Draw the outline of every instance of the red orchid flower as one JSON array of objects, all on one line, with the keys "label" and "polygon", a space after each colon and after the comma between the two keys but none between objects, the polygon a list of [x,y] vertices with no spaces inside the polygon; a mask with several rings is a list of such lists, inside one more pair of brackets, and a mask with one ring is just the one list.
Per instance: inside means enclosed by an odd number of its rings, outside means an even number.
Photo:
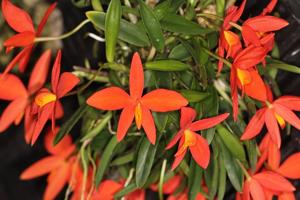
[{"label": "red orchid flower", "polygon": [[12,29],[19,33],[18,34],[8,39],[4,42],[4,46],[7,47],[7,53],[16,47],[25,47],[8,65],[3,73],[6,74],[17,64],[19,64],[19,71],[24,72],[28,63],[30,57],[34,46],[34,38],[39,37],[50,15],[55,8],[57,3],[53,3],[47,10],[43,18],[38,26],[37,30],[35,30],[32,20],[28,13],[12,4],[10,0],[2,0],[2,13],[4,18]]},{"label": "red orchid flower", "polygon": [[[47,186],[44,195],[43,200],[51,200],[55,199],[55,198],[68,182],[71,176],[72,167],[76,159],[74,156],[71,156],[75,149],[76,148],[74,144],[72,144],[72,138],[68,135],[61,140],[56,146],[53,146],[53,140],[55,135],[50,129],[45,138],[45,145],[46,149],[51,155],[44,158],[40,160],[33,164],[29,167],[21,174],[20,178],[23,180],[27,180],[42,176],[48,174],[47,182]],[[54,133],[57,133],[58,129],[57,127]]]},{"label": "red orchid flower", "polygon": [[40,134],[42,130],[49,118],[52,119],[52,130],[55,126],[55,115],[57,108],[60,105],[59,100],[63,97],[75,87],[81,80],[70,72],[65,72],[60,75],[61,59],[61,51],[58,51],[56,59],[52,69],[51,86],[51,90],[45,88],[41,89],[35,97],[35,103],[38,107],[38,118],[34,128],[34,131],[32,135],[31,144],[34,144]]},{"label": "red orchid flower", "polygon": [[237,199],[246,200],[250,200],[250,196],[251,196],[253,200],[267,200],[268,193],[273,193],[290,192],[295,191],[294,187],[290,182],[280,175],[274,172],[270,171],[263,171],[252,176],[245,181],[242,194],[237,193],[236,198]]},{"label": "red orchid flower", "polygon": [[[27,90],[20,79],[16,76],[12,74],[8,74],[4,77],[3,75],[0,81],[0,99],[11,101],[11,102],[4,111],[0,119],[0,132],[5,131],[12,123],[19,124],[25,113],[25,139],[28,144],[31,137],[34,124],[35,124],[33,116],[32,111],[33,96],[42,88],[46,80],[48,72],[51,56],[51,51],[47,49],[42,55],[36,63],[31,74],[28,85]],[[60,106],[57,113],[57,118],[62,116],[61,106]],[[10,89],[14,87],[14,90]]]},{"label": "red orchid flower", "polygon": [[134,118],[139,131],[142,126],[149,140],[153,144],[155,144],[156,138],[156,130],[154,121],[150,111],[159,112],[165,112],[177,110],[188,104],[188,101],[180,94],[174,91],[163,89],[157,89],[146,94],[147,95],[142,96],[144,85],[144,77],[142,63],[139,54],[135,53],[133,56],[130,71],[129,83],[130,95],[129,95],[122,89],[118,87],[111,87],[98,91],[88,98],[87,104],[98,109],[105,110],[116,110],[123,109],[119,121],[117,131],[117,138],[119,142],[124,138]]},{"label": "red orchid flower", "polygon": [[266,90],[265,85],[257,70],[256,71],[255,66],[264,60],[266,55],[266,50],[262,47],[256,47],[252,45],[248,47],[243,50],[236,56],[234,60],[231,68],[230,81],[231,93],[233,104],[233,117],[236,122],[238,114],[238,88],[242,89],[242,95],[244,93],[253,98],[262,101],[267,101],[267,94]]},{"label": "red orchid flower", "polygon": [[260,39],[265,35],[268,33],[276,31],[281,29],[287,26],[289,23],[283,19],[272,16],[255,16],[257,17],[250,18],[243,23],[242,28],[242,35],[246,46],[252,44],[256,46],[261,46],[261,44]]},{"label": "red orchid flower", "polygon": [[207,168],[210,158],[210,153],[209,146],[206,140],[200,135],[194,132],[198,131],[211,128],[225,120],[229,115],[229,113],[222,114],[218,116],[204,119],[193,122],[196,117],[196,112],[194,109],[187,107],[183,107],[181,110],[180,127],[179,131],[167,146],[166,149],[170,149],[172,147],[180,140],[177,153],[175,155],[175,159],[172,166],[172,170],[176,168],[180,163],[184,157],[186,153],[188,148],[190,149],[192,156],[199,166],[203,168]]},{"label": "red orchid flower", "polygon": [[[264,152],[261,154],[264,154],[266,150],[268,152],[268,156],[260,156],[263,157],[267,157],[265,158],[260,159],[260,160],[264,159],[264,162],[267,158],[268,162],[268,167],[273,171],[281,175],[286,178],[293,179],[300,179],[300,174],[299,170],[300,162],[300,153],[295,153],[290,156],[280,165],[281,156],[280,151],[270,137],[268,133],[263,139],[260,145],[261,152]],[[277,194],[279,199],[281,199],[292,200],[296,198],[292,192],[283,192],[285,193],[281,193]],[[261,160],[257,163],[262,162]]]},{"label": "red orchid flower", "polygon": [[[218,49],[218,55],[223,58],[225,57],[225,50],[227,53],[227,58],[231,57],[234,58],[237,53],[241,50],[242,46],[238,35],[233,32],[230,31],[231,27],[230,22],[234,22],[233,23],[237,22],[240,18],[243,12],[246,2],[246,0],[244,0],[240,6],[239,8],[235,6],[232,6],[227,9],[225,18],[224,19],[220,32],[219,44]],[[218,68],[218,72],[221,72],[223,66],[223,62],[219,59]]]},{"label": "red orchid flower", "polygon": [[281,144],[280,129],[279,131],[278,122],[282,130],[285,126],[286,121],[299,130],[300,130],[300,119],[291,111],[300,111],[300,98],[293,96],[283,96],[274,101],[269,96],[269,100],[266,105],[257,111],[250,121],[245,130],[240,140],[246,140],[254,137],[259,134],[265,123],[271,138],[278,148],[280,148]]}]

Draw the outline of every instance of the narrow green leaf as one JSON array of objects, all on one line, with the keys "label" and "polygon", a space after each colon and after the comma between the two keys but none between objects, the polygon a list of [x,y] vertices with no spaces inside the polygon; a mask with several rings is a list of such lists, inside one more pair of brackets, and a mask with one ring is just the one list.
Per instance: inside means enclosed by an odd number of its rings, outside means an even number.
[{"label": "narrow green leaf", "polygon": [[170,51],[168,58],[169,56],[169,59],[181,60],[185,60],[189,58],[190,56],[189,52],[186,49],[182,44],[180,44],[176,46]]},{"label": "narrow green leaf", "polygon": [[142,140],[142,142],[139,148],[137,157],[136,168],[136,174],[135,179],[136,185],[140,188],[144,186],[151,172],[152,167],[154,162],[155,156],[159,143],[160,135],[159,138],[158,137],[155,145],[153,145],[151,144],[147,138],[148,137],[143,137]]},{"label": "narrow green leaf", "polygon": [[112,117],[112,113],[110,112],[109,112],[105,115],[104,115],[100,122],[89,132],[81,139],[81,141],[85,141],[93,138],[99,134],[105,127],[108,123]]},{"label": "narrow green leaf", "polygon": [[168,0],[164,1],[155,6],[154,10],[154,14],[155,14],[158,20],[161,20],[169,11],[172,0]]},{"label": "narrow green leaf", "polygon": [[130,184],[116,193],[114,196],[115,199],[118,199],[125,196],[126,195],[138,189],[138,188],[135,183],[132,183]]},{"label": "narrow green leaf", "polygon": [[242,189],[243,177],[243,173],[235,158],[233,157],[227,148],[223,143],[220,138],[216,136],[219,146],[221,147],[221,152],[222,160],[224,161],[224,165],[226,169],[226,171],[230,181],[235,189],[237,190],[235,191],[241,191]]},{"label": "narrow green leaf", "polygon": [[246,146],[247,154],[249,159],[250,167],[251,165],[251,170],[254,172],[256,168],[257,159],[258,157],[257,152],[257,148],[256,141],[254,140],[249,140],[245,142]]},{"label": "narrow green leaf", "polygon": [[225,10],[225,0],[215,0],[216,2],[216,7],[217,15],[223,17]]},{"label": "narrow green leaf", "polygon": [[123,165],[133,161],[135,154],[136,153],[132,151],[128,153],[124,153],[126,154],[117,158],[111,162],[111,166],[114,166]]},{"label": "narrow green leaf", "polygon": [[88,104],[83,103],[69,119],[64,123],[55,137],[54,141],[54,145],[58,144],[64,136],[70,133],[72,129],[75,125],[80,119],[87,111],[90,108],[86,105]]},{"label": "narrow green leaf", "polygon": [[188,200],[194,200],[199,192],[200,192],[202,176],[203,172],[203,169],[199,166],[198,165],[193,159],[191,159],[188,182]]},{"label": "narrow green leaf", "polygon": [[145,63],[146,70],[147,69],[151,70],[164,71],[168,72],[175,71],[183,71],[188,69],[191,67],[187,64],[176,60],[156,60],[158,61],[154,61]]},{"label": "narrow green leaf", "polygon": [[272,59],[273,63],[268,63],[267,66],[268,67],[282,70],[298,74],[300,74],[300,68],[297,66],[292,65],[288,64],[278,61],[274,62],[274,59],[273,61]]},{"label": "narrow green leaf", "polygon": [[139,0],[140,9],[140,13],[142,20],[147,32],[151,42],[156,49],[161,52],[163,51],[164,47],[164,36],[162,31],[161,26],[153,11],[141,0]]},{"label": "narrow green leaf", "polygon": [[[149,41],[147,36],[145,32],[135,24],[129,22],[123,19],[121,19],[120,26],[120,31],[118,36],[120,40],[122,40],[128,43],[136,46],[141,47],[149,46]],[[87,18],[90,19],[94,26],[104,31],[105,29],[105,19],[106,14],[102,12],[94,11],[87,11],[86,14]]]},{"label": "narrow green leaf", "polygon": [[91,2],[92,6],[95,11],[101,11],[102,13],[103,9],[102,4],[101,5],[101,0],[91,0]]},{"label": "narrow green leaf", "polygon": [[179,92],[190,102],[188,103],[193,103],[202,101],[210,96],[210,94],[206,92],[201,92],[194,90],[180,90]]},{"label": "narrow green leaf", "polygon": [[111,0],[109,6],[108,5],[107,15],[105,19],[105,34],[106,54],[106,58],[110,63],[114,61],[115,49],[116,46],[119,33],[121,16],[122,11],[121,8],[121,4],[120,0]]},{"label": "narrow green leaf", "polygon": [[118,143],[116,136],[113,136],[110,140],[106,147],[105,148],[103,153],[101,157],[101,161],[100,161],[96,172],[95,179],[95,183],[97,187],[98,187],[102,180],[107,169],[107,168],[109,165],[113,155],[113,153]]},{"label": "narrow green leaf", "polygon": [[225,194],[226,188],[226,168],[225,170],[224,162],[222,156],[219,156],[219,171],[220,175],[219,173],[218,191],[217,199],[219,200],[223,200]]},{"label": "narrow green leaf", "polygon": [[212,30],[210,29],[203,28],[198,24],[194,22],[190,21],[183,17],[179,15],[173,14],[169,13],[171,14],[167,14],[161,21],[161,25],[164,30],[176,33],[179,33],[187,35],[203,35],[212,32]]},{"label": "narrow green leaf", "polygon": [[222,125],[216,125],[218,134],[222,140],[225,145],[231,153],[233,155],[241,161],[244,162],[246,161],[246,157],[244,149],[239,139],[240,138],[238,138],[226,128]]}]

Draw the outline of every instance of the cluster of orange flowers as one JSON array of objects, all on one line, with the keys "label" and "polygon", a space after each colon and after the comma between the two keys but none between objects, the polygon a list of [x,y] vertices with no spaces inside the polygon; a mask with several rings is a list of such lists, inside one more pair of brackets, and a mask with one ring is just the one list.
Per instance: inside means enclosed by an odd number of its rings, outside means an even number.
[{"label": "cluster of orange flowers", "polygon": [[[11,69],[18,64],[20,72],[24,72],[31,54],[34,49],[35,38],[40,35],[49,16],[54,9],[56,4],[50,6],[36,31],[30,16],[24,11],[14,5],[8,0],[2,0],[2,12],[7,23],[18,33],[5,41],[6,53],[17,47],[23,47],[22,51],[13,59],[1,75],[0,92],[0,99],[10,102],[0,117],[0,132],[5,131],[12,123],[19,124],[24,117],[25,141],[33,145],[46,125],[47,121],[51,119],[52,125],[45,138],[45,146],[50,155],[35,163],[22,173],[21,179],[25,180],[48,174],[47,183],[44,200],[54,199],[67,183],[72,191],[72,199],[79,199],[83,196],[90,199],[113,199],[113,195],[127,184],[123,181],[104,180],[97,189],[93,188],[93,175],[90,171],[85,185],[83,185],[83,175],[76,148],[70,136],[65,136],[58,145],[53,146],[53,140],[59,128],[55,124],[55,120],[63,116],[63,109],[60,100],[70,92],[81,80],[70,72],[60,73],[61,59],[61,51],[58,52],[52,68],[50,89],[44,87],[49,69],[51,57],[51,51],[47,50],[40,57],[33,69],[27,87],[23,83],[16,75],[10,73]],[[247,1],[245,0],[239,8],[233,6],[228,9],[220,31],[218,55],[223,58],[232,59],[230,78],[230,82],[233,106],[233,117],[236,121],[238,117],[238,90],[250,97],[261,102],[261,107],[255,114],[247,126],[240,140],[248,140],[259,134],[265,123],[268,131],[259,146],[260,156],[255,172],[244,169],[246,177],[242,193],[237,193],[236,198],[245,200],[252,199],[257,200],[270,199],[275,195],[282,200],[290,200],[295,199],[292,192],[296,189],[286,178],[295,179],[300,179],[299,166],[300,154],[294,154],[280,165],[280,151],[281,139],[279,126],[284,129],[286,121],[300,131],[300,119],[291,111],[300,111],[300,97],[284,96],[274,100],[270,89],[260,75],[256,67],[260,62],[265,66],[267,54],[273,49],[274,41],[274,32],[288,25],[287,21],[268,15],[273,9],[278,0],[272,0],[259,16],[250,18],[241,25],[237,24]],[[129,94],[119,87],[111,87],[103,89],[95,93],[87,99],[86,103],[94,108],[104,110],[122,110],[118,124],[117,133],[117,138],[120,142],[125,136],[134,119],[138,129],[143,128],[150,142],[155,145],[156,139],[156,128],[151,112],[167,112],[177,110],[181,110],[180,128],[178,132],[166,147],[168,149],[179,143],[177,152],[172,166],[173,170],[179,165],[188,150],[198,165],[205,169],[208,165],[210,160],[210,151],[208,142],[196,132],[213,127],[222,122],[228,117],[229,113],[195,121],[197,114],[193,108],[187,107],[188,101],[179,93],[171,90],[163,89],[157,89],[143,95],[144,85],[144,75],[142,62],[137,52],[132,57],[129,80]],[[170,194],[168,200],[183,200],[188,198],[186,190],[180,194],[172,195],[182,180],[181,175],[176,175],[164,184],[164,194]],[[125,198],[129,200],[145,199],[145,191],[140,189],[129,194]],[[219,72],[221,72],[224,60],[219,62]],[[198,193],[197,200],[206,198]],[[151,189],[157,191],[157,186],[152,184]]]}]

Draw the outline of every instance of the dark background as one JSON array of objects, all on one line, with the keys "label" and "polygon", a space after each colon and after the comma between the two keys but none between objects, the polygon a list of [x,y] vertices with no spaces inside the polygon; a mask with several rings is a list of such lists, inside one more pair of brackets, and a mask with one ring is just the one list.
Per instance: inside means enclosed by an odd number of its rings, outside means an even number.
[{"label": "dark background", "polygon": [[[45,179],[41,178],[30,181],[20,181],[19,176],[22,171],[31,164],[47,154],[43,148],[42,138],[32,147],[25,144],[23,137],[23,127],[12,127],[4,133],[0,134],[0,200],[41,200],[45,187]],[[300,66],[300,0],[282,0],[277,6],[275,11],[280,13],[281,17],[289,21],[290,25],[286,28],[278,33],[276,39],[280,49],[282,60],[288,63]],[[87,57],[92,63],[97,64],[97,59],[91,57],[92,45],[91,39],[82,39],[82,34],[78,33],[63,41],[64,46],[63,53],[63,60],[64,66],[83,65],[83,58]],[[62,10],[65,30],[70,30],[78,24],[85,18],[84,14],[85,10],[74,7],[69,0],[59,0],[58,8]],[[280,71],[278,82],[283,94],[295,95],[300,96],[300,80],[296,74],[288,73]],[[299,131],[292,129],[292,134],[289,136],[284,136],[282,148],[283,158],[296,151],[300,151],[300,138]],[[248,0],[245,12],[243,17],[254,15],[260,13],[262,8],[268,3],[268,0]],[[81,33],[89,32],[95,32],[91,26],[87,26],[81,30]],[[296,181],[297,191],[297,199],[300,199],[300,183]],[[67,104],[66,110],[71,111],[75,105]],[[99,55],[98,61],[103,58],[103,55]],[[230,199],[234,196],[230,195],[225,199]],[[152,196],[147,199],[154,199]],[[104,47],[99,44],[101,49]],[[65,113],[68,117],[68,112]]]}]

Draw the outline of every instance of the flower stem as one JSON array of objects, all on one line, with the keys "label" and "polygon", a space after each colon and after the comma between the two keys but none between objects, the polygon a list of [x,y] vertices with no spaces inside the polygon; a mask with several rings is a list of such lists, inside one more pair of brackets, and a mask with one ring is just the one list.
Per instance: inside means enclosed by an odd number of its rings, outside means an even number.
[{"label": "flower stem", "polygon": [[232,22],[229,22],[230,25],[239,30],[242,31],[242,27],[236,23]]},{"label": "flower stem", "polygon": [[197,14],[197,17],[203,17],[212,19],[216,19],[222,21],[223,21],[223,18],[217,15],[212,14],[208,13],[201,13]]},{"label": "flower stem", "polygon": [[159,184],[159,189],[158,187],[159,195],[159,199],[161,200],[165,199],[163,197],[163,186],[165,173],[167,161],[168,160],[164,159],[163,162],[160,175]]},{"label": "flower stem", "polygon": [[250,180],[251,178],[251,177],[242,163],[237,159],[236,160],[237,162],[241,168],[243,172],[246,177],[247,180]]},{"label": "flower stem", "polygon": [[207,49],[203,47],[201,48],[209,55],[219,60],[220,60],[226,65],[230,68],[231,68],[232,64],[227,60],[219,56]]},{"label": "flower stem", "polygon": [[83,21],[77,26],[72,30],[62,35],[54,37],[39,37],[35,38],[34,42],[41,42],[52,41],[64,39],[74,34],[78,31],[85,25],[91,21],[88,19],[87,19]]}]

